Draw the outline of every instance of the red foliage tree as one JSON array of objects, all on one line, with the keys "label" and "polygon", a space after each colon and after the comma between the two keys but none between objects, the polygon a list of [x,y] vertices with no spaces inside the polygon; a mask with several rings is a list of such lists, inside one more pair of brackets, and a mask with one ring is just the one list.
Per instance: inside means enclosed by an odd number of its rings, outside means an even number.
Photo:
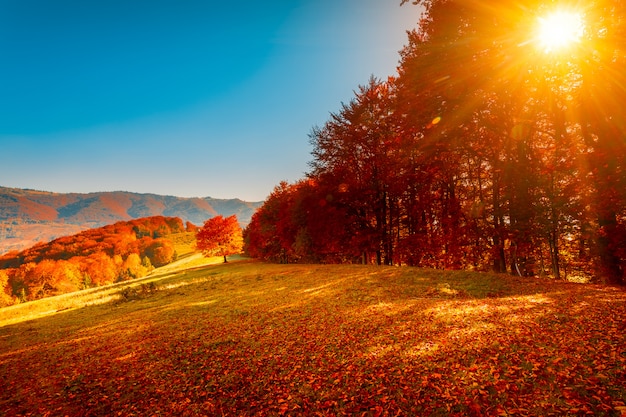
[{"label": "red foliage tree", "polygon": [[8,271],[4,270],[0,270],[0,307],[8,306],[14,303],[13,297],[11,295],[12,292],[10,287]]},{"label": "red foliage tree", "polygon": [[176,254],[175,249],[173,244],[170,240],[164,239],[159,238],[154,240],[147,248],[145,252],[146,256],[150,259],[151,263],[154,267],[158,267],[163,266],[170,263],[176,259]]},{"label": "red foliage tree", "polygon": [[113,259],[102,252],[98,252],[87,257],[82,260],[80,268],[84,278],[85,284],[88,287],[94,285],[98,286],[110,284],[116,281],[119,275],[118,269]]},{"label": "red foliage tree", "polygon": [[400,190],[396,186],[400,163],[398,124],[394,112],[394,79],[384,82],[371,78],[366,86],[361,86],[349,104],[344,104],[340,112],[331,115],[331,119],[321,128],[314,128],[310,136],[314,159],[311,163],[313,170],[309,176],[328,190],[328,202],[335,207],[344,207],[351,218],[352,233],[356,238],[354,244],[365,259],[372,256],[376,263],[393,264],[399,216],[398,203]]},{"label": "red foliage tree", "polygon": [[223,256],[225,264],[227,261],[227,256],[234,254],[240,253],[243,247],[242,231],[235,214],[229,217],[217,216],[206,221],[203,226],[198,232],[196,236],[197,240],[197,248],[201,250],[206,256]]}]

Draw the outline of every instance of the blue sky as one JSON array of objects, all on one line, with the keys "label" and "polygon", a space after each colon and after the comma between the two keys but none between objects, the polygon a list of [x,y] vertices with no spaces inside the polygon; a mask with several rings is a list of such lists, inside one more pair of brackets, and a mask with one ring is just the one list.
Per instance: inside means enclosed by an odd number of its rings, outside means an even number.
[{"label": "blue sky", "polygon": [[313,126],[322,124],[372,75],[382,78],[395,74],[401,48],[406,42],[406,30],[416,27],[420,10],[412,5],[399,6],[401,0],[302,0],[263,2],[256,1],[136,0],[0,0],[0,185],[58,192],[128,191],[191,197],[239,198],[250,201],[262,201],[282,179],[291,182],[303,177],[311,157],[308,136]]}]

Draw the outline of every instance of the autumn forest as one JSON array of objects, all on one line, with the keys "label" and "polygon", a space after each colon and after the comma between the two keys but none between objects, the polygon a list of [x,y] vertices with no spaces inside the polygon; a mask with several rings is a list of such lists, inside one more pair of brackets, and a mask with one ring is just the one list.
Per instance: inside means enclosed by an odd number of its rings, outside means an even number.
[{"label": "autumn forest", "polygon": [[[626,9],[621,1],[588,1],[582,10],[564,10],[550,19],[551,6],[535,2],[467,2],[430,0],[417,2],[425,6],[425,15],[402,51],[397,76],[384,80],[373,78],[355,91],[354,98],[309,134],[313,157],[307,177],[298,182],[279,184],[255,215],[245,233],[247,251],[253,256],[268,260],[336,263],[355,262],[460,269],[485,270],[580,280],[596,279],[609,283],[623,283],[626,258],[626,109],[625,49]],[[570,29],[557,22],[570,14]]]},{"label": "autumn forest", "polygon": [[[499,3],[497,8],[451,1],[428,0],[419,3],[426,8],[418,28],[408,34],[408,43],[401,52],[397,75],[382,81],[374,77],[355,91],[353,99],[308,135],[313,154],[306,177],[295,183],[280,183],[257,211],[243,233],[244,251],[252,257],[276,262],[357,263],[505,272],[517,275],[623,284],[626,259],[626,116],[623,104],[626,97],[624,34],[626,12],[619,2],[592,2],[583,9],[554,11],[538,3],[533,11],[514,2]],[[176,258],[169,234],[198,231],[191,223],[185,229],[180,219],[160,217],[121,223],[34,247],[23,252],[4,254],[0,260],[1,303],[5,305],[138,277]]]},{"label": "autumn forest", "polygon": [[10,252],[0,257],[0,306],[23,302],[132,279],[144,277],[156,267],[164,266],[176,259],[174,236],[180,239],[194,241],[197,228],[190,223],[184,226],[181,219],[157,216],[124,222],[119,222],[112,225],[90,230],[71,236],[60,238],[48,243],[42,243],[20,252]]}]

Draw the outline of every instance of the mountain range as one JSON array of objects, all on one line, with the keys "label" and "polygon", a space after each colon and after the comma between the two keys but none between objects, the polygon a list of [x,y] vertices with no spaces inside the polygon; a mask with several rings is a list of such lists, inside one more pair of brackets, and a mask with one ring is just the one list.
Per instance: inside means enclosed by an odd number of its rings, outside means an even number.
[{"label": "mountain range", "polygon": [[243,228],[248,224],[252,215],[263,202],[246,202],[239,199],[189,198],[151,194],[144,194],[120,191],[87,193],[69,193],[65,194],[25,189],[0,187],[0,254],[15,250],[22,250],[40,242],[46,242],[62,236],[70,235],[87,229],[100,227],[117,222],[152,216],[179,217],[185,222],[201,225],[208,219],[218,215],[229,216],[235,214]]}]

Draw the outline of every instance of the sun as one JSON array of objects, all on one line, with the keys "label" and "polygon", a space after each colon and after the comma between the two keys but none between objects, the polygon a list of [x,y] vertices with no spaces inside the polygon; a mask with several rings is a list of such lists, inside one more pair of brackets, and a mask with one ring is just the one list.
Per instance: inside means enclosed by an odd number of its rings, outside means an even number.
[{"label": "sun", "polygon": [[580,42],[584,32],[584,23],[581,13],[565,10],[559,10],[538,18],[538,23],[537,36],[536,38],[539,45],[546,53],[552,53],[565,50]]}]

